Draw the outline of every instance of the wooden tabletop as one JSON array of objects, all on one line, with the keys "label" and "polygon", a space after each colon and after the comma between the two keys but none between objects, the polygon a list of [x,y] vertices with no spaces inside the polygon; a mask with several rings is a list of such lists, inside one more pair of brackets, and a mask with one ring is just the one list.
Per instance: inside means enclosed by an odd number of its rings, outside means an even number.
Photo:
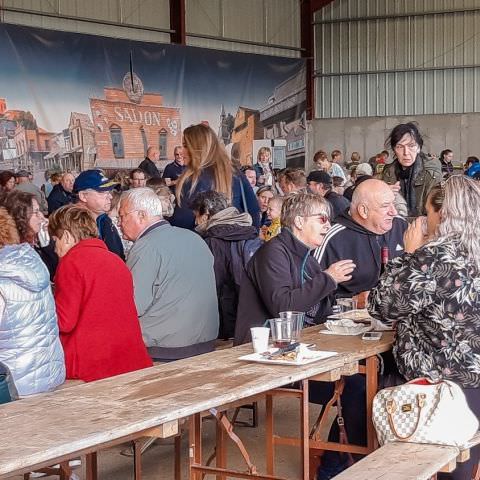
[{"label": "wooden tabletop", "polygon": [[386,333],[380,341],[363,341],[358,337],[331,336],[318,333],[320,327],[313,327],[302,332],[302,340],[311,343],[315,343],[323,350],[338,351],[339,355],[303,366],[284,366],[249,363],[237,359],[241,356],[251,352],[251,344],[219,351],[110,378],[24,399],[0,406],[0,479],[19,473],[26,468],[39,467],[49,461],[59,459],[159,425],[260,393],[340,367],[347,363],[389,350],[392,343],[392,333]]}]

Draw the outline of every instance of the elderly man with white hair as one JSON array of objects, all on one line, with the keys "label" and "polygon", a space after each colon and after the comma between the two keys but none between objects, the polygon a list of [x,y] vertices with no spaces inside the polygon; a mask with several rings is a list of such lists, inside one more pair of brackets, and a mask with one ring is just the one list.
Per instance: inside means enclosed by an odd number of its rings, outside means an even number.
[{"label": "elderly man with white hair", "polygon": [[120,227],[125,238],[134,242],[127,259],[127,264],[133,276],[135,300],[143,336],[148,352],[154,361],[171,361],[212,351],[218,334],[219,321],[215,279],[213,266],[214,259],[206,243],[196,234],[188,230],[171,226],[162,216],[162,204],[155,192],[149,188],[138,188],[123,193],[120,201],[119,214]]}]

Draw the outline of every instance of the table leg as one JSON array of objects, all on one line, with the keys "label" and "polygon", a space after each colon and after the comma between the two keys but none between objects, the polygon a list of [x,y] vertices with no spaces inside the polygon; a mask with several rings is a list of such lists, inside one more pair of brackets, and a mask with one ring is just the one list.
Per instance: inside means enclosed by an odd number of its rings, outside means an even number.
[{"label": "table leg", "polygon": [[266,397],[266,402],[265,425],[266,447],[266,469],[268,475],[274,475],[274,430],[273,407],[273,396],[267,392]]},{"label": "table leg", "polygon": [[175,455],[174,464],[174,480],[181,480],[181,443],[182,439],[181,434],[179,434],[174,437],[174,457]]},{"label": "table leg", "polygon": [[308,379],[302,381],[302,395],[300,399],[301,401],[301,429],[300,433],[301,439],[301,456],[303,468],[302,469],[302,475],[303,480],[309,480],[309,464],[310,460],[309,455],[309,383]]},{"label": "table leg", "polygon": [[189,475],[190,480],[201,480],[202,478],[201,473],[197,472],[191,468],[194,465],[199,467],[202,463],[202,456],[201,433],[201,418],[200,414],[196,414],[190,417],[189,442],[189,447],[190,477]]},{"label": "table leg", "polygon": [[[216,423],[216,464],[217,468],[226,468],[227,458],[227,445],[225,431],[221,424],[218,420]],[[217,480],[226,480],[227,477],[224,475],[217,475]]]},{"label": "table leg", "polygon": [[97,471],[98,473],[97,464],[97,452],[92,452],[94,453],[86,454],[82,459],[82,468],[84,469],[84,473],[83,477],[87,480],[97,480]]},{"label": "table leg", "polygon": [[137,440],[133,440],[132,443],[133,448],[134,474],[134,480],[141,480],[142,473],[141,468],[142,443],[141,441]]},{"label": "table leg", "polygon": [[371,356],[366,359],[366,408],[367,414],[366,418],[367,424],[367,446],[370,452],[372,452],[378,447],[378,443],[372,419],[373,409],[373,400],[378,390],[378,382],[377,371],[378,361],[376,356]]}]

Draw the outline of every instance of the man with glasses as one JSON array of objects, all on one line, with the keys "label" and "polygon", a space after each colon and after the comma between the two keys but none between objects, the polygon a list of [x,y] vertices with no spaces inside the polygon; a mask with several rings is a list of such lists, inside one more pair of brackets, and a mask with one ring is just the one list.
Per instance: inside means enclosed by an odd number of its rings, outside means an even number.
[{"label": "man with glasses", "polygon": [[329,207],[325,199],[315,194],[300,192],[294,192],[285,198],[282,206],[281,217],[282,231],[258,250],[247,265],[246,274],[241,282],[234,341],[236,345],[251,341],[250,328],[264,325],[265,319],[277,318],[281,311],[304,311],[312,323],[322,317],[324,300],[336,290],[338,284],[349,280],[356,265],[346,257],[322,269],[310,253],[315,248],[321,246],[330,228]]},{"label": "man with glasses", "polygon": [[326,235],[323,244],[315,249],[314,256],[323,269],[334,262],[344,259],[351,259],[357,266],[350,279],[338,286],[334,294],[339,297],[351,297],[361,292],[370,290],[378,283],[381,267],[381,253],[382,247],[387,247],[389,258],[395,257],[403,253],[403,235],[407,227],[407,222],[397,215],[397,211],[394,205],[395,195],[391,188],[384,182],[376,179],[368,179],[357,186],[354,192],[349,210],[339,215],[336,219],[336,223]]},{"label": "man with glasses", "polygon": [[421,151],[423,144],[423,139],[415,123],[398,124],[391,132],[387,140],[394,154],[394,161],[384,166],[382,178],[396,192],[400,192],[406,201],[409,216],[414,217],[426,214],[425,207],[427,198],[430,191],[434,186],[441,182],[443,178],[441,162],[435,158],[429,158]]},{"label": "man with glasses", "polygon": [[84,206],[89,210],[96,220],[97,226],[99,233],[99,238],[104,241],[110,251],[116,254],[125,261],[124,252],[122,242],[118,233],[110,218],[107,214],[111,208],[111,202],[112,198],[111,191],[117,184],[106,177],[98,170],[87,170],[79,174],[75,181],[73,187],[73,191],[78,197],[78,202]]},{"label": "man with glasses", "polygon": [[123,193],[120,202],[119,213],[120,227],[125,238],[134,242],[128,256],[127,265],[132,274],[134,285],[135,301],[144,340],[149,354],[153,360],[166,362],[205,353],[212,351],[218,334],[219,320],[213,256],[207,245],[200,236],[189,230],[171,226],[162,216],[162,205],[159,198],[151,188],[137,188]]}]

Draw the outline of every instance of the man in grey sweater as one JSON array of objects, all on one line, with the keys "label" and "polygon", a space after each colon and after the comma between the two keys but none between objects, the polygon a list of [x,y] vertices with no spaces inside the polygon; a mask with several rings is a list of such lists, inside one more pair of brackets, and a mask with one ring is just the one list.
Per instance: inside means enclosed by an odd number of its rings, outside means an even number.
[{"label": "man in grey sweater", "polygon": [[137,188],[124,193],[121,198],[119,210],[120,227],[125,238],[135,242],[128,255],[127,264],[133,276],[135,301],[144,340],[151,358],[158,361],[169,361],[205,353],[214,349],[214,343],[218,333],[219,322],[215,280],[212,255],[207,245],[198,235],[188,230],[174,227],[163,219],[161,201],[150,188]]}]

